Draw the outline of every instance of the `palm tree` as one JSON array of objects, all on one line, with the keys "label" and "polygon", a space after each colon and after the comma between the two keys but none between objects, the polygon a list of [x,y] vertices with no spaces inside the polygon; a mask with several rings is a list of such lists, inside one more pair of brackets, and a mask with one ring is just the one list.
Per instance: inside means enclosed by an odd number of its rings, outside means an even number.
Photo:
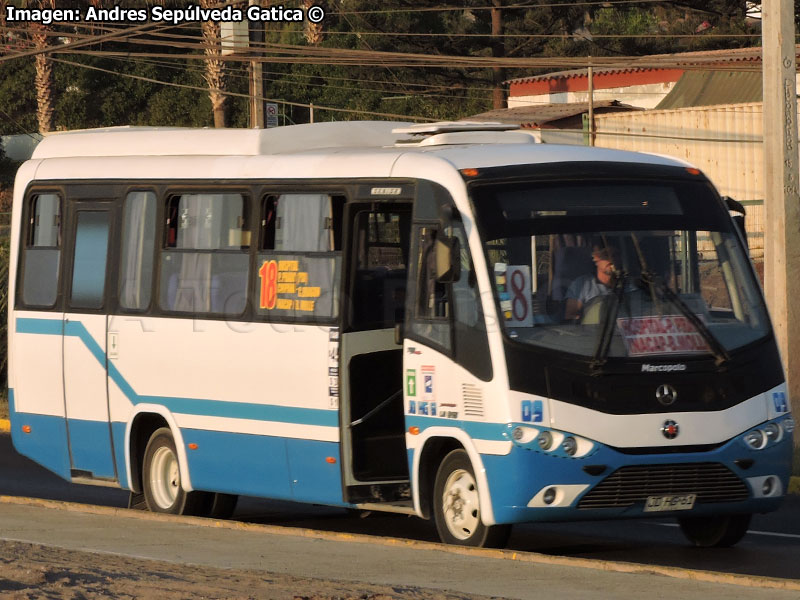
[{"label": "palm tree", "polygon": [[[37,117],[40,134],[52,131],[54,127],[54,102],[53,95],[54,87],[53,64],[48,53],[35,54],[35,85],[37,101]],[[31,36],[35,49],[39,50],[46,49],[50,44],[50,27],[37,23],[31,23],[29,27]],[[55,9],[55,0],[34,0],[35,7],[41,9]]]},{"label": "palm tree", "polygon": [[[309,45],[317,46],[322,42],[323,28],[322,23],[314,23],[306,19],[304,27],[304,34],[306,41]],[[302,5],[307,14],[307,12],[310,7],[315,5],[323,5],[319,0],[302,0]]]},{"label": "palm tree", "polygon": [[[201,25],[206,57],[206,67],[204,77],[209,88],[209,97],[211,102],[214,119],[214,126],[218,128],[225,127],[226,119],[226,97],[224,93],[226,88],[226,81],[224,68],[225,64],[221,57],[221,40],[219,23],[204,21]],[[203,8],[213,7],[218,4],[218,0],[200,0],[199,4]]]}]

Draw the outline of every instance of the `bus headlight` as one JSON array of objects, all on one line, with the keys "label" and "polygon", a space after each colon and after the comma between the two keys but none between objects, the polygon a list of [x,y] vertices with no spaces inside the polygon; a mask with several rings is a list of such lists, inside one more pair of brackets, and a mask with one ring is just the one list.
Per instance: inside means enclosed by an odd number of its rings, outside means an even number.
[{"label": "bus headlight", "polygon": [[773,422],[768,424],[764,428],[764,432],[767,438],[771,442],[776,442],[780,440],[782,431],[779,425]]},{"label": "bus headlight", "polygon": [[764,433],[760,430],[753,430],[744,435],[744,439],[745,443],[753,449],[762,449],[766,443],[766,439]]},{"label": "bus headlight", "polygon": [[537,439],[537,443],[541,449],[547,451],[552,447],[553,443],[553,438],[552,434],[548,431],[544,431],[539,434]]},{"label": "bus headlight", "polygon": [[784,430],[788,433],[792,433],[795,427],[795,423],[794,418],[790,416],[783,420],[781,424]]},{"label": "bus headlight", "polygon": [[511,435],[512,439],[519,444],[527,444],[533,441],[539,433],[539,430],[534,428],[522,426],[517,426],[512,430]]},{"label": "bus headlight", "polygon": [[577,450],[578,445],[574,437],[570,436],[565,438],[561,445],[562,449],[570,456],[574,456]]}]

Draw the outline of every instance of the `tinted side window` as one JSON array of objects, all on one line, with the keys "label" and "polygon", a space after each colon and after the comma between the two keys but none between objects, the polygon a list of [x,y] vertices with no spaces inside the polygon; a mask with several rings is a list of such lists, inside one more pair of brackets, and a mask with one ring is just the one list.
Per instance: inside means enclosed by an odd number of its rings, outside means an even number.
[{"label": "tinted side window", "polygon": [[74,308],[97,309],[103,306],[106,276],[106,262],[107,258],[110,221],[110,213],[106,211],[80,211],[77,215],[73,268],[70,302],[70,306]]},{"label": "tinted side window", "polygon": [[260,249],[296,252],[324,252],[340,250],[341,240],[341,225],[344,197],[330,194],[312,192],[314,193],[292,193],[272,194],[265,197],[262,203],[261,232]]},{"label": "tinted side window", "polygon": [[256,263],[257,290],[254,305],[256,313],[276,320],[328,320],[339,315],[339,287],[341,264],[341,226],[344,197],[321,192],[268,194],[262,199],[260,219],[260,240]]},{"label": "tinted side window", "polygon": [[120,276],[120,304],[124,309],[141,310],[148,308],[151,299],[156,221],[156,195],[151,191],[136,191],[128,194],[126,198],[124,208]]},{"label": "tinted side window", "polygon": [[23,303],[30,306],[51,307],[55,304],[58,289],[59,267],[61,253],[62,223],[62,200],[58,194],[37,194],[30,199],[27,228],[25,240],[22,297]]},{"label": "tinted side window", "polygon": [[241,315],[245,310],[248,279],[250,232],[247,220],[247,200],[241,193],[190,193],[171,196],[166,205],[166,237],[160,259],[161,265],[159,305],[163,310],[188,313]]}]

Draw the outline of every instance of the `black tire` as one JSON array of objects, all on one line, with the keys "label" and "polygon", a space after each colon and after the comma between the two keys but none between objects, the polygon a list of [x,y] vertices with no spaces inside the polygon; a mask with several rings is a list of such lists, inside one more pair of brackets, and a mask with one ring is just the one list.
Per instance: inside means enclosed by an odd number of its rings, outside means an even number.
[{"label": "black tire", "polygon": [[440,538],[443,543],[468,546],[501,548],[505,546],[511,533],[511,525],[486,526],[482,523],[478,495],[478,490],[473,468],[465,450],[460,449],[452,451],[444,458],[436,474],[432,502],[436,527]]},{"label": "black tire", "polygon": [[690,517],[677,519],[681,529],[687,539],[696,547],[730,547],[739,542],[748,530],[751,518],[751,514],[741,514],[739,515],[729,515],[705,517]]},{"label": "black tire", "polygon": [[229,519],[234,513],[238,500],[238,495],[234,495],[222,493],[213,493],[211,496],[211,506],[206,512],[206,516],[216,519]]},{"label": "black tire", "polygon": [[157,430],[151,435],[145,451],[142,474],[142,487],[147,507],[152,512],[182,515],[200,515],[210,506],[209,495],[203,492],[185,492],[181,486],[179,460],[172,434],[169,428],[164,427]]}]

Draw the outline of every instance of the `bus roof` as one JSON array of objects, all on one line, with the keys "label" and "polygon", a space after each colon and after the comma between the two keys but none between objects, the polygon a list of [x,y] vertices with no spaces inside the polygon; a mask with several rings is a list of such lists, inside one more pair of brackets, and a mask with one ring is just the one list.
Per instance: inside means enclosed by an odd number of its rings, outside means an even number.
[{"label": "bus roof", "polygon": [[[98,157],[213,157],[337,153],[349,148],[356,154],[380,151],[397,155],[408,152],[434,153],[459,168],[570,161],[603,161],[644,163],[680,166],[688,166],[678,159],[616,150],[575,146],[562,146],[536,143],[531,132],[507,131],[508,127],[501,124],[446,123],[418,125],[401,122],[379,121],[350,121],[296,125],[265,129],[232,129],[153,127],[117,127],[56,133],[46,136],[33,153],[32,159]],[[486,144],[496,146],[491,153],[486,151]]]}]

